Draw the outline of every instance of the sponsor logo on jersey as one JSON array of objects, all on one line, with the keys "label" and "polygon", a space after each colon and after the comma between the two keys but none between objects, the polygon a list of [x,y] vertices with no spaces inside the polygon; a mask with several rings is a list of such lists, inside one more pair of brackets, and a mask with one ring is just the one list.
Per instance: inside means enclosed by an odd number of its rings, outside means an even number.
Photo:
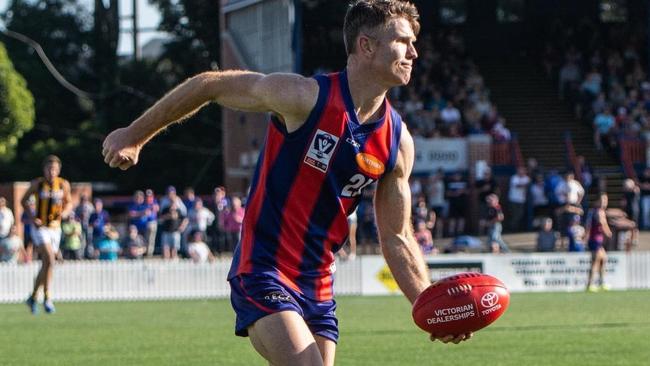
[{"label": "sponsor logo on jersey", "polygon": [[374,156],[367,153],[358,153],[356,156],[356,161],[359,169],[367,174],[374,176],[379,176],[384,173],[385,167],[383,163],[379,159]]},{"label": "sponsor logo on jersey", "polygon": [[277,291],[276,292],[272,292],[268,294],[264,297],[264,301],[265,300],[272,303],[293,302],[293,298],[289,295],[285,293]]},{"label": "sponsor logo on jersey", "polygon": [[338,137],[322,130],[318,129],[315,134],[311,142],[304,160],[305,163],[323,172],[327,171],[331,158],[334,152],[339,139]]}]

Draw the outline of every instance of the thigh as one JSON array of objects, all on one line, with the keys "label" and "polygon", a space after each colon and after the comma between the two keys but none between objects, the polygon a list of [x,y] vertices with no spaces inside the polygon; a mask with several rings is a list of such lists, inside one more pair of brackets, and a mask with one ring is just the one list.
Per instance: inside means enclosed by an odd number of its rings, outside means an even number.
[{"label": "thigh", "polygon": [[257,352],[265,358],[272,365],[323,365],[323,359],[317,343],[305,322],[299,314],[293,311],[283,311],[268,315],[260,319],[248,328],[248,333],[252,343]]}]

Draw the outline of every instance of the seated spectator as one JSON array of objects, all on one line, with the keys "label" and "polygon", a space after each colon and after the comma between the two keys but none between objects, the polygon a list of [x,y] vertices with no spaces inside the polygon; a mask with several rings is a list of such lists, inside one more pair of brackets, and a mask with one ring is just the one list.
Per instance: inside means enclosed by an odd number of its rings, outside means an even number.
[{"label": "seated spectator", "polygon": [[119,255],[122,251],[119,242],[119,234],[115,228],[111,224],[107,224],[104,228],[104,233],[103,237],[97,245],[96,250],[96,256],[99,260],[108,261],[116,261]]},{"label": "seated spectator", "polygon": [[126,259],[142,259],[147,250],[147,244],[142,236],[139,232],[137,225],[129,225],[127,237],[123,241],[122,246],[124,249]]},{"label": "seated spectator", "polygon": [[188,247],[187,249],[189,257],[196,263],[205,263],[209,261],[211,262],[215,259],[208,246],[203,239],[203,233],[197,230],[192,230],[189,237]]},{"label": "seated spectator", "polygon": [[82,226],[73,211],[69,216],[62,220],[61,227],[63,236],[62,241],[62,250],[63,258],[69,260],[79,260],[83,259],[83,253],[84,249],[82,245],[82,237],[83,233]]},{"label": "seated spectator", "polygon": [[573,215],[569,226],[567,235],[569,241],[568,252],[585,252],[585,230],[581,223],[581,217],[578,215]]},{"label": "seated spectator", "polygon": [[505,253],[510,252],[509,248],[502,238],[502,223],[504,219],[504,216],[500,205],[498,196],[494,194],[490,194],[486,198],[488,208],[487,209],[487,213],[485,218],[488,223],[487,236],[487,246],[489,251],[493,253]]},{"label": "seated spectator", "polygon": [[19,263],[25,260],[25,255],[23,247],[23,242],[17,234],[15,225],[11,225],[8,235],[0,240],[0,262],[11,263]]},{"label": "seated spectator", "polygon": [[537,252],[554,252],[556,249],[556,244],[559,237],[559,234],[553,230],[553,222],[551,218],[545,218],[542,224],[541,229],[538,233],[537,240]]}]

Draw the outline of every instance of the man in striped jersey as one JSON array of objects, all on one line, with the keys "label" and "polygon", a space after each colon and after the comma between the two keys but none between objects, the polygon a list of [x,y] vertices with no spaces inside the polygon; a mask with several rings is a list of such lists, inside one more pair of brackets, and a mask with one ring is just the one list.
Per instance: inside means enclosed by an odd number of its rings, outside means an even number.
[{"label": "man in striped jersey", "polygon": [[[44,176],[33,180],[29,188],[22,199],[22,204],[25,211],[29,216],[29,220],[32,224],[31,234],[33,243],[42,261],[42,265],[34,283],[33,291],[26,303],[33,314],[37,314],[37,296],[39,289],[43,286],[44,296],[44,308],[47,313],[55,313],[55,308],[50,296],[49,290],[52,280],[53,267],[61,239],[61,220],[69,215],[72,211],[72,206],[69,182],[59,176],[61,169],[61,160],[56,156],[50,155],[45,158],[43,165]],[[29,208],[29,201],[31,196],[35,196],[36,209],[33,213]]]},{"label": "man in striped jersey", "polygon": [[[411,303],[430,284],[426,267],[410,224],[411,202],[408,180],[414,160],[414,144],[398,113],[390,105],[385,95],[390,88],[408,83],[417,54],[414,44],[419,27],[417,10],[412,3],[396,0],[357,0],[351,4],[345,17],[344,33],[348,57],[347,68],[341,72],[309,78],[294,74],[263,74],[246,71],[205,72],[189,79],[169,93],[129,126],[112,132],[104,141],[103,154],[109,166],[126,169],[137,163],[143,145],[165,127],[185,118],[208,102],[213,101],[230,108],[253,112],[271,112],[271,118],[265,142],[251,186],[243,224],[241,241],[235,251],[228,279],[231,286],[231,301],[237,316],[235,330],[236,335],[249,336],[256,351],[273,365],[333,365],[338,333],[333,292],[334,253],[343,245],[349,234],[347,216],[354,212],[364,188],[376,183],[375,209],[383,254],[401,290]],[[472,334],[443,336],[442,341],[458,343]]]}]

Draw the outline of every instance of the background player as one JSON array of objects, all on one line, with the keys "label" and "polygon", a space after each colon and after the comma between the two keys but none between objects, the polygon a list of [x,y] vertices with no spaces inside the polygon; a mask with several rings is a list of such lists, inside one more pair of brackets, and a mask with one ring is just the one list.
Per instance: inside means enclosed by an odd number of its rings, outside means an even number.
[{"label": "background player", "polygon": [[[30,186],[21,201],[24,211],[30,216],[32,241],[37,252],[42,261],[42,265],[35,280],[32,293],[26,302],[33,314],[37,313],[37,294],[42,285],[44,293],[44,308],[47,313],[55,313],[55,308],[50,296],[49,290],[52,280],[53,268],[61,239],[61,220],[71,214],[72,208],[69,182],[59,176],[61,169],[61,161],[57,156],[48,155],[43,162],[43,176],[32,181]],[[33,194],[35,198],[36,206],[35,212],[30,211],[29,200]]]},{"label": "background player", "polygon": [[[348,58],[346,72],[312,78],[291,74],[262,74],[245,71],[206,72],[191,78],[170,92],[129,126],[112,132],[104,141],[103,154],[109,166],[126,169],[137,163],[140,151],[149,140],[168,125],[186,118],[206,103],[213,101],[230,108],[253,112],[271,112],[273,116],[250,193],[241,243],[236,251],[229,279],[232,290],[231,299],[237,315],[236,333],[250,336],[254,348],[273,365],[333,365],[338,331],[331,292],[333,255],[348,235],[346,216],[356,207],[362,188],[378,180],[375,207],[383,254],[402,291],[411,303],[430,284],[426,267],[410,226],[411,200],[408,181],[414,158],[414,147],[412,138],[385,98],[390,87],[408,84],[417,53],[413,45],[419,28],[417,9],[409,2],[394,0],[361,0],[353,3],[346,14],[344,30]],[[442,337],[443,342],[459,342],[472,336],[468,334]]]}]

